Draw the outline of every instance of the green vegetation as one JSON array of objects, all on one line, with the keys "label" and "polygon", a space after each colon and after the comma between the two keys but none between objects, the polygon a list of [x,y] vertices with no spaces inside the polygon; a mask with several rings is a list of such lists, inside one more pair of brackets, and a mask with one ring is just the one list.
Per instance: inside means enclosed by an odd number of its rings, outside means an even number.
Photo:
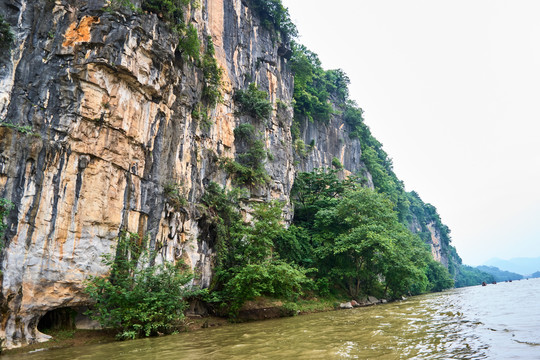
[{"label": "green vegetation", "polygon": [[332,162],[332,166],[337,169],[342,169],[343,167],[343,166],[337,157],[333,157]]},{"label": "green vegetation", "polygon": [[182,188],[178,183],[170,182],[164,185],[164,194],[167,201],[177,212],[188,205],[188,201],[183,194]]},{"label": "green vegetation", "polygon": [[492,275],[495,281],[498,282],[515,280],[519,280],[523,279],[523,276],[519,274],[513,272],[507,271],[502,270],[494,266],[477,266],[476,268],[481,271],[488,274]]},{"label": "green vegetation", "polygon": [[136,7],[132,2],[131,0],[111,0],[109,5],[105,10],[105,11],[110,13],[124,9],[125,9],[136,12],[142,11]]},{"label": "green vegetation", "polygon": [[131,339],[143,336],[152,336],[161,333],[169,333],[181,324],[184,317],[183,312],[186,304],[184,300],[186,296],[192,295],[184,286],[191,280],[192,275],[179,264],[175,266],[169,263],[161,265],[154,265],[154,255],[146,250],[144,241],[137,234],[123,233],[118,240],[117,248],[115,257],[109,256],[104,257],[103,263],[112,269],[107,277],[91,277],[87,282],[85,290],[88,295],[95,303],[89,314],[94,319],[98,321],[103,327],[116,329],[118,339]]},{"label": "green vegetation", "polygon": [[[293,98],[295,118],[291,130],[294,139],[300,140],[300,124],[302,119],[327,123],[333,114],[340,114],[346,125],[350,138],[359,140],[362,152],[361,159],[370,175],[376,191],[386,196],[391,202],[400,222],[405,225],[416,224],[421,225],[417,235],[426,243],[431,242],[432,231],[436,231],[438,236],[441,240],[443,255],[449,259],[448,269],[457,286],[472,281],[477,281],[484,275],[471,277],[471,270],[462,266],[461,261],[454,248],[450,244],[451,240],[449,228],[443,224],[435,207],[422,201],[416,192],[406,192],[403,182],[394,174],[392,161],[382,147],[381,143],[373,137],[369,128],[364,122],[363,111],[356,103],[349,98],[348,84],[349,80],[346,74],[341,70],[324,70],[317,55],[301,45],[293,44],[293,54],[290,63],[295,79]],[[332,166],[339,168],[338,162],[333,161]],[[303,152],[296,150],[301,157]]]},{"label": "green vegetation", "polygon": [[281,205],[276,202],[264,203],[253,206],[253,220],[251,224],[245,224],[240,209],[240,202],[246,198],[246,194],[240,189],[234,189],[227,192],[215,183],[210,183],[203,199],[205,217],[211,225],[211,229],[216,240],[217,258],[214,278],[207,301],[215,305],[218,311],[224,312],[234,317],[245,302],[259,296],[282,298],[293,300],[300,295],[303,285],[309,281],[305,275],[306,271],[279,258],[278,254],[273,251],[273,240],[281,235],[285,230],[281,222]]},{"label": "green vegetation", "polygon": [[214,106],[221,100],[220,88],[221,84],[222,70],[217,63],[215,56],[215,50],[212,39],[209,35],[207,38],[207,44],[206,51],[203,57],[202,63],[202,67],[205,80],[203,90],[203,98],[209,105]]},{"label": "green vegetation", "polygon": [[184,8],[190,4],[191,0],[143,0],[141,6],[142,10],[158,14],[159,17],[169,22],[175,26],[183,26],[184,22]]},{"label": "green vegetation", "polygon": [[210,129],[213,124],[211,117],[209,115],[209,110],[207,106],[202,104],[203,103],[198,103],[194,108],[191,114],[193,119],[197,121],[199,123],[200,127],[203,131],[206,131],[211,130]]},{"label": "green vegetation", "polygon": [[267,157],[267,153],[264,142],[256,133],[253,125],[245,123],[238,126],[234,131],[237,147],[240,151],[235,160],[227,158],[222,160],[223,167],[233,176],[237,184],[251,186],[261,185],[269,182],[270,178],[264,167],[264,162]]},{"label": "green vegetation", "polygon": [[179,37],[179,41],[178,45],[181,55],[194,60],[198,62],[200,58],[200,44],[197,31],[193,24],[187,24],[184,19],[185,17],[184,11],[192,2],[192,0],[143,0],[141,3],[141,8],[137,8],[131,0],[112,0],[109,5],[105,8],[105,11],[111,13],[121,10],[127,10],[141,14],[146,11],[147,12],[156,14],[160,19],[166,22]]},{"label": "green vegetation", "polygon": [[6,22],[4,18],[1,14],[0,17],[0,50],[6,50],[10,49],[13,45],[14,39],[14,35],[8,22]]},{"label": "green vegetation", "polygon": [[291,20],[287,9],[282,5],[281,0],[248,0],[249,7],[259,16],[262,26],[271,31],[274,31],[280,35],[282,41],[287,42],[297,35],[297,28]]},{"label": "green vegetation", "polygon": [[40,137],[39,133],[34,132],[32,126],[26,125],[21,125],[5,122],[0,122],[0,127],[4,127],[12,129],[22,134],[36,137]]},{"label": "green vegetation", "polygon": [[[6,219],[9,214],[9,213],[13,208],[13,203],[10,201],[4,198],[0,198],[0,251],[3,249],[4,245],[4,236],[7,225],[6,223]],[[1,272],[0,270],[0,274],[1,276]]]},{"label": "green vegetation", "polygon": [[194,24],[189,24],[186,29],[184,35],[180,37],[179,47],[181,54],[190,58],[198,62],[200,59],[200,43],[197,30],[193,25]]},{"label": "green vegetation", "polygon": [[239,115],[248,115],[256,119],[261,120],[268,119],[272,111],[272,103],[268,99],[268,94],[264,91],[258,90],[256,83],[250,83],[247,91],[245,91],[240,89],[235,91],[234,97],[234,101],[238,104],[240,109],[237,113]]},{"label": "green vegetation", "polygon": [[458,272],[456,274],[455,287],[461,287],[472,286],[482,284],[482,282],[491,283],[495,281],[494,277],[489,274],[472,267],[465,265],[460,264],[458,268]]},{"label": "green vegetation", "polygon": [[[341,70],[328,71],[324,71],[317,55],[309,50],[303,45],[293,44],[293,54],[290,63],[291,68],[294,73],[294,94],[293,92],[295,117],[298,122],[298,117],[306,117],[311,121],[317,121],[328,122],[333,111],[330,95],[334,93],[342,93],[343,89],[347,89],[348,79]],[[344,83],[345,87],[337,87],[338,84]]]},{"label": "green vegetation", "polygon": [[453,285],[446,269],[435,269],[429,252],[418,236],[411,233],[398,219],[397,213],[393,209],[393,204],[387,196],[361,186],[361,178],[353,177],[343,181],[338,179],[336,170],[318,170],[311,173],[299,173],[293,188],[293,194],[295,201],[295,214],[293,225],[284,237],[276,241],[276,248],[283,258],[293,261],[302,266],[316,269],[313,280],[317,285],[317,290],[321,295],[345,293],[354,298],[358,298],[362,295],[374,295],[388,297],[398,297],[404,294],[425,292],[429,289],[439,290]]}]

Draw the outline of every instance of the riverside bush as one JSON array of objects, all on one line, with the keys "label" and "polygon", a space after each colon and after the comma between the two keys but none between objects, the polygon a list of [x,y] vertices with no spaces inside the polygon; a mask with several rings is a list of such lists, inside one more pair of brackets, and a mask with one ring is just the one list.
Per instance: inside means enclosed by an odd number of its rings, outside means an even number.
[{"label": "riverside bush", "polygon": [[184,316],[183,312],[186,306],[184,298],[194,294],[185,287],[192,278],[192,274],[183,268],[181,264],[174,265],[167,263],[160,265],[153,265],[152,256],[144,247],[144,243],[137,234],[123,233],[119,238],[115,257],[109,256],[104,256],[103,263],[110,267],[110,273],[104,277],[94,276],[89,278],[86,284],[85,292],[95,303],[88,313],[92,319],[96,320],[105,328],[112,328],[117,330],[117,338],[123,340],[146,336],[152,336],[161,333],[169,333],[182,323]]},{"label": "riverside bush", "polygon": [[246,301],[251,300],[258,296],[264,296],[292,300],[299,296],[302,292],[302,287],[311,281],[305,275],[307,271],[280,258],[273,250],[274,239],[278,238],[285,230],[281,220],[282,206],[276,202],[264,203],[253,206],[252,216],[253,220],[251,224],[246,224],[239,209],[241,200],[245,195],[240,189],[234,189],[227,192],[215,183],[211,183],[208,187],[203,199],[206,217],[213,223],[216,241],[217,255],[215,276],[210,295],[206,300],[218,306],[232,317],[236,316],[239,310]]}]

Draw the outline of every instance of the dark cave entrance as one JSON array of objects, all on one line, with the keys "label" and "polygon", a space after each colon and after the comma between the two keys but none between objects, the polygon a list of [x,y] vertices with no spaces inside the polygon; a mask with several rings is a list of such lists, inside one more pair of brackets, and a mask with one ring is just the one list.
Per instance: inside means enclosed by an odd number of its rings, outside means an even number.
[{"label": "dark cave entrance", "polygon": [[71,330],[75,329],[75,320],[78,313],[75,309],[68,307],[63,308],[59,308],[48,311],[45,315],[42,316],[36,328],[40,331],[53,330]]}]

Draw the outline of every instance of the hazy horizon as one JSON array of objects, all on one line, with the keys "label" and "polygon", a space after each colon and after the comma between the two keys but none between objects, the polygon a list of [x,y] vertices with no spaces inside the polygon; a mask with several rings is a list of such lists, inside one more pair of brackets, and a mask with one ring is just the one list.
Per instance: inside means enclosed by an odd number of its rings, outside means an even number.
[{"label": "hazy horizon", "polygon": [[452,242],[465,264],[477,266],[491,258],[540,257],[540,228],[535,225],[540,217],[540,171],[538,156],[540,152],[540,110],[536,103],[540,97],[540,49],[538,45],[540,2],[530,0],[511,2],[499,0],[486,0],[439,2],[416,0],[405,2],[394,0],[365,1],[337,0],[330,3],[320,0],[283,0],[299,30],[299,42],[318,54],[325,68],[341,68],[350,76],[350,95],[365,111],[365,118],[373,133],[393,160],[395,172],[405,183],[407,191],[416,190],[424,201],[436,207],[443,221],[452,231]]}]

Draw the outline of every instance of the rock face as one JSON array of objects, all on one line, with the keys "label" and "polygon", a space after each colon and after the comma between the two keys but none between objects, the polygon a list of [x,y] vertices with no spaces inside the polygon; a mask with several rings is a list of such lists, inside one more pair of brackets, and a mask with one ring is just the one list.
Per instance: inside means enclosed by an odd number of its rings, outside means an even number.
[{"label": "rock face", "polygon": [[[2,57],[0,108],[2,119],[17,126],[0,127],[0,195],[16,204],[8,219],[9,225],[1,261],[2,281],[0,336],[11,347],[46,338],[35,329],[40,317],[51,309],[84,305],[83,282],[88,276],[107,273],[100,260],[102,255],[114,252],[115,240],[122,229],[148,236],[151,245],[160,248],[160,261],[183,260],[197,271],[196,283],[207,287],[211,278],[212,241],[197,224],[200,217],[194,205],[177,212],[167,201],[164,188],[171,183],[179,184],[180,193],[192,204],[199,200],[207,183],[213,181],[226,185],[231,181],[218,164],[218,157],[233,157],[235,152],[233,130],[241,120],[234,115],[233,89],[246,87],[252,81],[268,92],[275,108],[271,121],[257,125],[275,159],[265,165],[273,182],[251,196],[256,200],[279,199],[287,203],[294,175],[290,128],[293,113],[286,107],[277,108],[277,99],[290,104],[292,93],[292,77],[285,65],[286,60],[277,55],[279,46],[241,1],[211,0],[188,12],[204,43],[208,34],[213,39],[218,63],[223,71],[222,102],[210,111],[211,126],[205,128],[191,115],[202,94],[202,70],[178,55],[178,38],[155,14],[133,15],[127,12],[104,12],[105,1],[3,2],[0,9],[16,30],[17,45],[8,58]],[[31,126],[32,134],[24,133],[22,126]]]},{"label": "rock face", "polygon": [[[249,83],[256,82],[259,88],[268,92],[273,108],[271,119],[254,124],[273,156],[264,166],[272,179],[269,184],[251,193],[252,201],[282,200],[286,218],[292,217],[289,195],[296,172],[331,166],[334,156],[344,165],[344,175],[364,171],[359,141],[348,138],[338,116],[327,125],[304,123],[301,128],[302,140],[308,145],[314,140],[311,152],[300,156],[295,153],[291,134],[293,77],[283,56],[287,53],[274,34],[265,29],[242,0],[202,0],[199,7],[187,9],[186,17],[196,28],[203,46],[212,38],[217,61],[222,70],[221,101],[209,110],[210,123],[205,124],[192,115],[201,101],[204,83],[203,70],[184,58],[178,48],[178,37],[156,14],[134,14],[128,10],[104,11],[108,2],[104,0],[65,0],[45,1],[7,0],[0,3],[0,10],[14,30],[16,41],[13,51],[0,54],[0,119],[11,126],[0,126],[0,196],[15,204],[7,219],[8,228],[0,257],[0,335],[8,348],[48,339],[36,329],[41,317],[51,310],[89,305],[82,289],[88,276],[105,274],[108,270],[101,262],[102,255],[113,253],[119,233],[124,230],[147,236],[151,247],[159,249],[158,261],[185,261],[197,274],[194,283],[206,288],[211,281],[214,252],[213,241],[196,206],[210,181],[229,187],[231,178],[219,165],[219,158],[232,158],[236,154],[233,129],[247,119],[235,115],[234,90],[247,88]],[[168,200],[166,188],[175,185],[189,205],[177,210]]]}]

